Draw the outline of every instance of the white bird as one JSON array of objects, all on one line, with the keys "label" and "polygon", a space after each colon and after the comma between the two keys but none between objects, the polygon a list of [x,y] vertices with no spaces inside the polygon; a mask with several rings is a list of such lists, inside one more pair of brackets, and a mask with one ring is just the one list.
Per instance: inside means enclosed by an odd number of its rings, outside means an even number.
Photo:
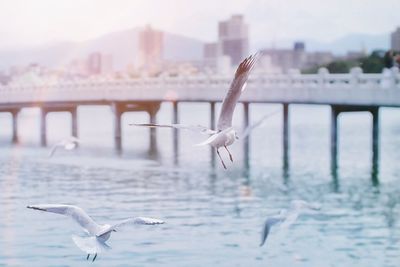
[{"label": "white bird", "polygon": [[223,101],[221,110],[217,125],[217,129],[214,130],[200,125],[192,126],[194,125],[168,124],[129,124],[135,126],[158,127],[164,127],[180,129],[187,129],[197,131],[201,133],[211,135],[206,141],[196,145],[198,146],[209,145],[215,148],[223,166],[226,170],[226,166],[219,152],[220,147],[224,147],[228,153],[231,161],[233,162],[233,157],[227,147],[233,144],[239,138],[235,130],[232,126],[232,119],[235,107],[241,94],[245,89],[247,80],[251,70],[259,57],[259,53],[250,56],[241,62],[236,71],[234,78],[228,91]]},{"label": "white bird", "polygon": [[112,225],[106,224],[100,225],[95,222],[84,210],[77,206],[60,204],[41,204],[39,205],[33,205],[27,206],[27,208],[37,210],[60,214],[70,217],[78,223],[88,235],[87,237],[81,237],[73,235],[72,238],[77,247],[88,254],[86,259],[88,260],[91,254],[95,254],[92,260],[93,262],[96,258],[98,253],[111,249],[105,242],[109,239],[112,232],[116,232],[119,228],[125,225],[132,224],[152,225],[159,224],[164,224],[164,221],[157,219],[142,217],[129,218],[116,223]]},{"label": "white bird", "polygon": [[265,222],[262,230],[260,246],[263,246],[268,236],[272,226],[281,223],[281,228],[287,228],[296,221],[301,212],[309,210],[318,210],[321,208],[320,205],[314,204],[309,203],[303,200],[292,200],[289,210],[282,209],[278,215],[272,216],[268,218]]},{"label": "white bird", "polygon": [[70,137],[66,138],[65,138],[53,145],[48,155],[48,157],[52,157],[57,149],[59,148],[63,148],[66,150],[72,150],[76,148],[81,141],[77,138],[73,136]]}]

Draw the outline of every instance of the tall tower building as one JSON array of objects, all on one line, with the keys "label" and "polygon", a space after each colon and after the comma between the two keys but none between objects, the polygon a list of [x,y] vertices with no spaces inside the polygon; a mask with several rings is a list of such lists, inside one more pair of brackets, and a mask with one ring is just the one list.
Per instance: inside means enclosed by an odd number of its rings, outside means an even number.
[{"label": "tall tower building", "polygon": [[163,32],[154,29],[148,24],[144,29],[139,32],[138,45],[139,52],[138,61],[138,67],[149,70],[149,69],[153,69],[159,67],[163,58]]},{"label": "tall tower building", "polygon": [[87,66],[86,68],[89,75],[94,75],[99,74],[101,73],[101,69],[102,61],[101,53],[97,52],[94,52],[89,55],[87,59]]},{"label": "tall tower building", "polygon": [[293,68],[300,69],[304,66],[307,60],[307,55],[305,51],[305,43],[300,41],[296,41],[294,44],[293,49]]},{"label": "tall tower building", "polygon": [[249,45],[248,33],[249,29],[248,25],[244,21],[243,15],[233,15],[229,20],[219,22],[218,29],[218,49],[219,55],[230,56],[232,64],[238,64],[248,55]]},{"label": "tall tower building", "polygon": [[396,27],[398,28],[391,34],[391,49],[395,51],[399,51],[400,53],[400,27]]},{"label": "tall tower building", "polygon": [[113,72],[113,56],[110,54],[103,54],[101,60],[101,74],[109,74]]},{"label": "tall tower building", "polygon": [[205,43],[203,49],[203,57],[205,60],[210,59],[215,59],[217,56],[218,46],[217,48],[217,43],[213,42],[215,43]]}]

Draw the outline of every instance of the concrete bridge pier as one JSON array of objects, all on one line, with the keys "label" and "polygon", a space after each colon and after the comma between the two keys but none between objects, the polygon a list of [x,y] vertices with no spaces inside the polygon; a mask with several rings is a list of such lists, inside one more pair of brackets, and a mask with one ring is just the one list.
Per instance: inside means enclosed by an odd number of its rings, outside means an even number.
[{"label": "concrete bridge pier", "polygon": [[77,111],[77,107],[73,107],[75,108],[71,108],[70,113],[71,111],[71,132],[72,136],[77,137],[78,137],[78,122]]},{"label": "concrete bridge pier", "polygon": [[115,147],[117,150],[121,150],[122,148],[122,133],[121,122],[121,118],[123,111],[122,107],[119,105],[115,103],[112,106],[113,111],[114,115],[114,137]]},{"label": "concrete bridge pier", "polygon": [[[160,107],[160,103],[149,103],[147,109],[147,111],[149,115],[149,119],[150,123],[154,124],[157,123],[157,118],[156,116],[158,111]],[[151,155],[155,155],[157,152],[157,133],[156,128],[150,128],[150,153]]]},{"label": "concrete bridge pier", "polygon": [[[250,167],[250,135],[249,135],[244,138],[244,144],[243,142],[244,148],[243,146],[244,152],[244,167],[247,173]],[[249,103],[247,102],[243,102],[243,115],[244,113],[243,122],[243,126],[245,130],[249,125],[250,120],[249,107]]]},{"label": "concrete bridge pier", "polygon": [[283,107],[283,155],[283,169],[285,173],[287,173],[289,168],[289,139],[290,141],[289,132],[289,118],[290,120],[289,113],[289,104],[284,102]]},{"label": "concrete bridge pier", "polygon": [[12,116],[12,142],[15,144],[19,142],[18,133],[18,115],[20,110],[18,109],[14,109],[10,111],[10,112]]},{"label": "concrete bridge pier", "polygon": [[338,148],[337,150],[338,144],[338,116],[340,112],[339,111],[336,107],[332,106],[331,109],[331,139],[330,137],[331,143],[331,168],[332,172],[336,174],[337,166],[337,154]]},{"label": "concrete bridge pier", "polygon": [[47,128],[46,121],[47,111],[43,108],[41,108],[40,125],[40,140],[41,146],[46,146],[47,144],[47,134],[46,136]]},{"label": "concrete bridge pier", "polygon": [[[114,114],[114,135],[115,147],[118,151],[122,149],[122,127],[121,122],[122,116],[124,112],[131,112],[144,111],[148,113],[150,118],[149,123],[156,123],[156,115],[160,107],[161,102],[113,102],[111,106]],[[150,128],[150,152],[156,151],[156,128]]]},{"label": "concrete bridge pier", "polygon": [[373,170],[377,172],[378,165],[379,159],[379,107],[375,107],[370,110],[370,111],[372,115],[373,125],[372,124],[373,129],[372,130],[372,166]]},{"label": "concrete bridge pier", "polygon": [[[179,130],[177,129],[173,129],[173,141],[174,159],[174,163],[177,165],[179,162]],[[173,112],[172,123],[175,124],[179,124],[179,109],[178,102],[174,102],[172,103],[173,107]]]},{"label": "concrete bridge pier", "polygon": [[19,142],[18,131],[18,115],[20,111],[20,108],[13,107],[11,108],[0,108],[0,112],[6,112],[11,114],[12,132],[12,143],[16,144],[17,143]]},{"label": "concrete bridge pier", "polygon": [[379,106],[352,106],[332,105],[331,108],[331,167],[332,171],[336,171],[338,164],[338,128],[339,130],[338,121],[338,116],[343,112],[370,112],[372,116],[372,168],[376,171],[378,165],[379,157]]},{"label": "concrete bridge pier", "polygon": [[40,124],[40,142],[42,146],[46,146],[47,144],[47,125],[46,118],[48,113],[53,112],[69,112],[71,115],[71,132],[73,136],[78,137],[77,115],[77,106],[67,106],[59,105],[61,106],[41,107]]},{"label": "concrete bridge pier", "polygon": [[[210,102],[210,129],[211,129],[215,130],[216,126],[215,109],[215,102]],[[214,148],[210,147],[211,159],[211,164],[212,168],[215,168],[216,156],[216,151],[214,151]]]}]

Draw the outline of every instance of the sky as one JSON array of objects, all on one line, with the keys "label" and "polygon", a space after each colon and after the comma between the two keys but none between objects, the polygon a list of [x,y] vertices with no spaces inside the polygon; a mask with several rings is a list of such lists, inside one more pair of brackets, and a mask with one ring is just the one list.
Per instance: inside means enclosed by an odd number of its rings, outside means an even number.
[{"label": "sky", "polygon": [[150,24],[157,28],[174,33],[178,33],[205,41],[212,41],[216,39],[217,33],[217,22],[228,18],[233,14],[242,13],[250,27],[250,39],[255,42],[262,40],[297,39],[312,39],[324,42],[328,42],[351,33],[379,34],[392,32],[400,23],[400,0],[294,0],[138,0],[37,0],[33,1],[19,0],[0,0],[0,47],[8,47],[29,46],[62,41],[82,41],[115,31],[128,29],[134,27]]}]

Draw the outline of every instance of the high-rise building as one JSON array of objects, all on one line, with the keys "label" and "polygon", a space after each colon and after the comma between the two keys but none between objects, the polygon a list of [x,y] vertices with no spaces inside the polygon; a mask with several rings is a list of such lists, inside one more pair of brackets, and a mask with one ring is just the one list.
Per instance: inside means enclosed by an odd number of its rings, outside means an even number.
[{"label": "high-rise building", "polygon": [[113,58],[111,54],[102,54],[101,61],[101,73],[104,74],[109,74],[113,72]]},{"label": "high-rise building", "polygon": [[237,64],[241,62],[248,54],[249,46],[248,31],[249,27],[244,21],[243,15],[233,15],[229,20],[219,22],[218,29],[218,54],[221,55],[230,56],[232,64]]},{"label": "high-rise building", "polygon": [[400,51],[400,27],[396,27],[398,28],[391,34],[391,49],[395,51]]},{"label": "high-rise building", "polygon": [[282,72],[288,73],[292,69],[305,69],[321,65],[324,65],[332,61],[334,58],[333,54],[329,52],[306,52],[305,45],[303,42],[295,42],[293,48],[294,49],[274,49],[276,48],[262,50],[262,57],[267,57],[272,65],[280,68]]},{"label": "high-rise building", "polygon": [[205,60],[210,59],[215,59],[217,56],[218,51],[218,47],[217,43],[213,42],[215,43],[206,43],[204,44],[203,53],[203,57]]},{"label": "high-rise building", "polygon": [[77,59],[73,59],[66,67],[66,70],[68,73],[80,75],[84,75],[88,74],[88,58],[84,59],[80,59],[76,58]]},{"label": "high-rise building", "polygon": [[161,62],[163,58],[163,32],[154,29],[148,24],[144,29],[139,32],[138,45],[139,52],[138,61],[138,67],[143,69],[147,69],[147,70],[156,68],[161,65]]},{"label": "high-rise building", "polygon": [[296,41],[294,44],[294,51],[300,52],[304,52],[305,50],[305,44],[304,42]]},{"label": "high-rise building", "polygon": [[305,43],[303,42],[297,41],[294,43],[293,50],[293,68],[299,69],[302,68],[307,60],[307,55],[305,49]]},{"label": "high-rise building", "polygon": [[101,68],[102,62],[101,53],[97,52],[90,54],[87,59],[87,64],[86,68],[89,75],[92,75],[101,74]]}]

